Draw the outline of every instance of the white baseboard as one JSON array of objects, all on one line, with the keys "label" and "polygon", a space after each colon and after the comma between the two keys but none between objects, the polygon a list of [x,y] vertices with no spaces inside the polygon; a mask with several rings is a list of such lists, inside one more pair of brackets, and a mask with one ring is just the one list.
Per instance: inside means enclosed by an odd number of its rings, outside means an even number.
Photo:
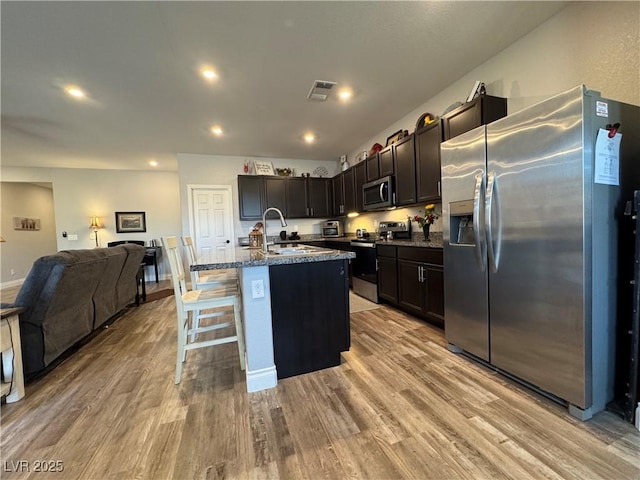
[{"label": "white baseboard", "polygon": [[250,393],[276,387],[277,383],[277,374],[275,364],[274,366],[262,369],[251,371],[247,368],[246,373],[247,392]]},{"label": "white baseboard", "polygon": [[13,280],[5,282],[0,283],[0,288],[4,289],[5,288],[9,288],[21,285],[25,282],[25,278],[20,278],[22,279]]}]

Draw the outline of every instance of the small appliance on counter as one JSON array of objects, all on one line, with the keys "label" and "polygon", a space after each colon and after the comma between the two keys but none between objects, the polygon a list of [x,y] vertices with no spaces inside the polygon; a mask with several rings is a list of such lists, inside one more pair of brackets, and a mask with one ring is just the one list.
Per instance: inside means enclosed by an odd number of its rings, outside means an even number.
[{"label": "small appliance on counter", "polygon": [[380,222],[378,230],[381,239],[383,240],[402,239],[411,240],[411,223],[403,221],[398,222],[386,221],[384,222]]},{"label": "small appliance on counter", "polygon": [[323,238],[329,238],[344,237],[344,231],[343,222],[339,220],[327,220],[321,224],[321,230]]},{"label": "small appliance on counter", "polygon": [[368,239],[370,236],[366,229],[357,229],[356,232],[356,237],[359,239]]}]

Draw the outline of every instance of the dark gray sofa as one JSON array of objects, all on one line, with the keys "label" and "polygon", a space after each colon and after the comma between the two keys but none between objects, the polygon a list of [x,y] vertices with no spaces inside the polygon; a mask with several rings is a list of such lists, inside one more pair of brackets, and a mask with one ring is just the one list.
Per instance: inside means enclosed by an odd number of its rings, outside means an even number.
[{"label": "dark gray sofa", "polygon": [[28,376],[41,371],[72,346],[87,336],[134,301],[137,291],[136,275],[145,253],[144,247],[127,243],[118,247],[62,251],[55,254],[39,258],[33,265],[12,306],[17,306],[25,308],[20,318],[24,373]]}]

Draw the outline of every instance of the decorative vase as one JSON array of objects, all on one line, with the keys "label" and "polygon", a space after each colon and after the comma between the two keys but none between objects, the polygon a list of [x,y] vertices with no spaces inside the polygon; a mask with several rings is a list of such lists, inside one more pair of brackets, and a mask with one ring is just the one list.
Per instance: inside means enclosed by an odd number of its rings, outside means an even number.
[{"label": "decorative vase", "polygon": [[427,241],[431,240],[430,239],[430,225],[429,223],[425,223],[423,227],[424,240]]}]

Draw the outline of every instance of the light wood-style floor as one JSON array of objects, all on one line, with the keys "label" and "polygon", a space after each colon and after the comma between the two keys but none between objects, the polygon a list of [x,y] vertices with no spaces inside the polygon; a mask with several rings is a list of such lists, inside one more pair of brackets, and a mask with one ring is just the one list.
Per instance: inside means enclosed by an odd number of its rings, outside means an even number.
[{"label": "light wood-style floor", "polygon": [[[614,415],[605,411],[584,424],[570,417],[564,408],[463,357],[447,352],[442,331],[387,307],[352,314],[352,347],[339,367],[282,380],[277,388],[248,395],[234,344],[189,352],[181,386],[173,383],[176,331],[174,297],[167,297],[132,310],[43,378],[27,386],[27,396],[18,403],[1,405],[1,478],[114,479],[276,478],[455,479],[639,479],[640,433]],[[33,472],[36,460],[63,461],[64,472],[45,474]],[[28,462],[31,472],[11,472],[20,460]]]}]

